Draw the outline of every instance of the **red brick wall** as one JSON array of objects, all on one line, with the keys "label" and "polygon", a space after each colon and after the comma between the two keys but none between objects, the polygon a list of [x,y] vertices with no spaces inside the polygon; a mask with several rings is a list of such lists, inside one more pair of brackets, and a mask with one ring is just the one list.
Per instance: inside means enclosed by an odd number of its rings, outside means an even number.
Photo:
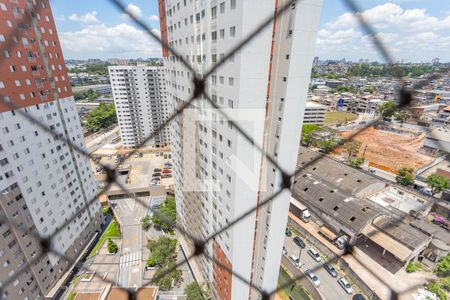
[{"label": "red brick wall", "polygon": [[214,256],[215,260],[219,262],[221,265],[214,263],[213,267],[214,279],[214,284],[215,290],[220,300],[231,300],[232,274],[226,270],[221,267],[224,266],[230,270],[232,270],[232,265],[219,245],[216,241],[214,241],[213,248]]},{"label": "red brick wall", "polygon": [[[0,46],[2,50],[7,44],[9,56],[4,52],[0,53],[2,61],[0,65],[0,79],[5,87],[0,89],[0,112],[12,110],[4,102],[4,95],[16,106],[23,107],[56,100],[54,94],[59,98],[72,96],[71,84],[67,72],[54,21],[48,0],[36,0],[30,9],[24,0],[17,1],[2,1],[6,6],[6,11],[0,9],[0,33],[6,41],[0,41]],[[34,28],[32,20],[36,21],[38,34]],[[44,56],[47,60],[49,70],[45,67]],[[15,80],[20,80],[20,86],[16,86]],[[25,96],[24,100],[19,98],[21,94]],[[32,71],[32,67],[36,67],[38,71]],[[13,27],[7,26],[8,20]],[[27,46],[23,41],[26,37]],[[32,83],[26,84],[27,79]],[[21,70],[24,65],[26,70]],[[10,71],[13,66],[15,71]],[[55,83],[53,88],[51,82]],[[35,81],[40,79],[40,83]]]},{"label": "red brick wall", "polygon": [[169,51],[167,47],[168,43],[167,28],[166,16],[165,5],[165,0],[158,0],[159,13],[160,23],[161,40],[164,46],[162,47],[162,51],[163,57],[168,57],[169,55]]}]

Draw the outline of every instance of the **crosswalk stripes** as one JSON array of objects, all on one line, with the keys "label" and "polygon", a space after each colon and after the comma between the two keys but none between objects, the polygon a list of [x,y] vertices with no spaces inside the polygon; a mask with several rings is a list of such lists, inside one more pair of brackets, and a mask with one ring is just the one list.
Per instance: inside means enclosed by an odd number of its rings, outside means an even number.
[{"label": "crosswalk stripes", "polygon": [[137,252],[128,253],[120,257],[119,262],[120,267],[127,267],[134,266],[138,266],[142,258],[142,253],[141,251],[137,251]]}]

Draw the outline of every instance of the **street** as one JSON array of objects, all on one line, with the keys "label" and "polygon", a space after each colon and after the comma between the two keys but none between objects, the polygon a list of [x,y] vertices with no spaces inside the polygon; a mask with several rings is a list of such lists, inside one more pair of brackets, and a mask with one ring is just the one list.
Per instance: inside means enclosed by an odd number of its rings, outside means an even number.
[{"label": "street", "polygon": [[143,256],[143,235],[141,226],[139,222],[142,217],[146,215],[150,199],[150,197],[142,197],[137,199],[142,200],[142,204],[133,199],[128,199],[112,200],[111,203],[121,226],[122,234],[122,244],[121,255],[119,261],[119,270],[118,285],[126,287],[138,287],[142,285],[142,273],[145,266],[145,259]]},{"label": "street", "polygon": [[[323,299],[352,299],[352,295],[347,294],[343,289],[338,283],[337,280],[343,275],[338,272],[338,276],[334,278],[320,265],[324,263],[324,257],[321,262],[316,262],[307,252],[311,247],[307,243],[306,248],[302,249],[300,257],[301,266],[300,269],[303,272],[308,269],[312,269],[320,281],[320,287],[316,288],[318,292]],[[288,260],[291,267],[287,266],[289,270],[295,267],[289,257],[292,254],[298,257],[301,248],[294,243],[293,240],[294,235],[291,237],[285,237],[285,241],[284,246],[286,247],[287,253],[286,255],[287,259],[282,259],[283,266]],[[313,287],[312,284],[309,286],[305,286],[310,292],[314,297],[314,292],[310,290]],[[311,282],[309,278],[307,279]]]},{"label": "street", "polygon": [[116,127],[109,131],[101,134],[93,138],[87,137],[86,140],[86,148],[88,149],[88,153],[91,153],[105,145],[111,142],[115,138],[119,136],[119,128],[117,125]]}]

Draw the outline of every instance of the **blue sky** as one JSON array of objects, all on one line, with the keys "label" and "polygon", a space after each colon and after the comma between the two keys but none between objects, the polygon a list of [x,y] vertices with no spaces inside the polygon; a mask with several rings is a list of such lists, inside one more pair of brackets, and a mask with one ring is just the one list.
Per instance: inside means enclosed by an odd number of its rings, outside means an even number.
[{"label": "blue sky", "polygon": [[[106,0],[83,0],[71,1],[51,0],[52,7],[65,58],[99,58],[120,57],[129,58],[161,56],[160,46],[150,39],[125,16]],[[371,21],[385,43],[389,45],[393,56],[398,60],[426,62],[437,56],[443,61],[450,61],[450,2],[446,0],[358,0],[367,19]],[[316,54],[323,59],[336,59],[345,58],[355,60],[362,58],[381,61],[381,58],[372,46],[371,42],[355,21],[354,17],[349,13],[341,0],[324,0],[316,49]],[[133,0],[124,2],[132,12],[139,16],[159,33],[157,0]]]}]

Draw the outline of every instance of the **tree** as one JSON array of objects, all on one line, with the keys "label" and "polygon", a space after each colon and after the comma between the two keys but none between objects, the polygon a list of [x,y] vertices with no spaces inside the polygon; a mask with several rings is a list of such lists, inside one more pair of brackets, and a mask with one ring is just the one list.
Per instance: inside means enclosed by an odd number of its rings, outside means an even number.
[{"label": "tree", "polygon": [[172,288],[174,284],[176,284],[181,281],[182,276],[182,272],[174,267],[176,266],[176,261],[172,261],[162,267],[157,269],[154,274],[153,278],[152,283],[158,286],[159,286],[160,290],[165,291],[166,291]]},{"label": "tree", "polygon": [[445,277],[450,276],[450,254],[447,254],[446,256],[440,259],[438,263],[435,271],[437,275],[441,277]]},{"label": "tree", "polygon": [[377,108],[377,112],[380,113],[383,118],[391,117],[394,113],[396,109],[396,103],[393,101],[389,101],[382,104]]},{"label": "tree", "polygon": [[338,146],[338,142],[336,140],[330,139],[329,140],[325,140],[319,143],[319,146],[324,150],[327,152],[328,152],[333,149],[337,147]]},{"label": "tree", "polygon": [[450,188],[450,179],[448,179],[442,176],[436,174],[432,174],[426,178],[426,182],[432,189],[432,194],[440,193],[446,189]]},{"label": "tree", "polygon": [[361,142],[357,140],[352,140],[348,143],[346,143],[344,147],[345,149],[348,153],[349,154],[348,157],[350,160],[350,157],[355,156],[358,154],[361,146]]},{"label": "tree", "polygon": [[318,130],[320,130],[320,128],[318,125],[314,124],[304,124],[303,126],[302,124],[301,142],[305,144],[309,144],[311,141],[310,135],[314,132]]},{"label": "tree", "polygon": [[151,219],[155,227],[159,228],[166,231],[171,230],[175,226],[176,218],[176,205],[175,198],[171,196],[168,196],[163,204],[162,204],[157,213],[154,214]]},{"label": "tree", "polygon": [[209,291],[206,285],[205,284],[201,285],[200,285],[196,282],[194,282],[189,284],[185,287],[184,291],[186,295],[186,300],[205,300],[210,299],[210,296]]},{"label": "tree", "polygon": [[143,230],[147,231],[150,228],[151,224],[151,219],[149,215],[145,215],[147,216],[142,217],[140,221],[140,223],[142,226]]},{"label": "tree", "polygon": [[108,237],[107,246],[108,253],[116,254],[117,253],[119,249],[117,244],[109,238]]},{"label": "tree", "polygon": [[147,246],[151,253],[150,257],[147,261],[147,265],[152,267],[159,266],[166,264],[170,259],[176,257],[175,253],[176,249],[177,241],[168,237],[163,237],[155,241],[152,240],[148,241]]},{"label": "tree", "polygon": [[394,113],[394,118],[402,123],[403,123],[407,120],[409,116],[407,112],[408,111],[402,110]]},{"label": "tree", "polygon": [[114,104],[102,103],[95,109],[90,112],[88,116],[87,121],[86,127],[91,131],[97,131],[103,128],[107,128],[111,126],[116,123],[117,123],[117,119]]},{"label": "tree", "polygon": [[395,178],[397,182],[398,183],[404,186],[406,186],[410,185],[414,183],[414,177],[413,172],[414,174],[414,169],[412,168],[404,168],[406,167],[399,169],[399,173]]},{"label": "tree", "polygon": [[364,163],[365,159],[364,157],[356,157],[354,158],[349,158],[348,162],[350,166],[351,166],[355,168],[360,168],[360,166]]}]

